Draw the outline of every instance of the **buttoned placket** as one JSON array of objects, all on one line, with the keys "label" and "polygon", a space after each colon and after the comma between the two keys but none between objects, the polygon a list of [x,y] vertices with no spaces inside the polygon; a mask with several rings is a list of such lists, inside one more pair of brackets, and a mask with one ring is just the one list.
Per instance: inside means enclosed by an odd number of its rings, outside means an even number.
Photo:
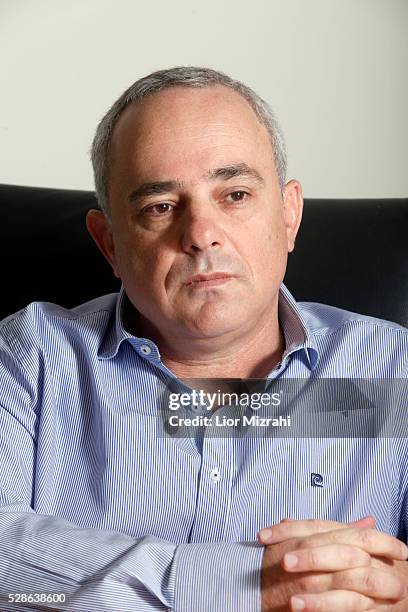
[{"label": "buttoned placket", "polygon": [[231,433],[227,434],[223,437],[216,437],[219,433],[214,434],[214,430],[207,428],[202,442],[202,459],[198,489],[196,512],[190,537],[190,542],[202,542],[223,541],[228,525],[232,492],[233,476],[235,471],[234,440]]}]

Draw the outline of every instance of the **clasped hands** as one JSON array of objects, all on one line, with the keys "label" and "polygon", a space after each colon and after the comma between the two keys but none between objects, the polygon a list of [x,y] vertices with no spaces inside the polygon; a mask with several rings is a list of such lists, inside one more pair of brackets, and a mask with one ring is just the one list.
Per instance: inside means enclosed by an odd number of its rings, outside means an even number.
[{"label": "clasped hands", "polygon": [[257,540],[265,546],[261,575],[262,612],[277,612],[301,610],[305,612],[357,612],[361,611],[378,612],[408,612],[408,547],[398,539],[376,530],[374,517],[367,517],[353,523],[345,524],[330,521],[285,519],[278,524],[260,531]]}]

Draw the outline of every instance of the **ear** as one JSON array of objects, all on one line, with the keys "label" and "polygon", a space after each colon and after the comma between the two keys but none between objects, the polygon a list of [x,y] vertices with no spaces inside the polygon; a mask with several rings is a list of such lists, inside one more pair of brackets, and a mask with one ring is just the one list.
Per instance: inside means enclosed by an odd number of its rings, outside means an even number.
[{"label": "ear", "polygon": [[284,217],[286,227],[288,252],[292,252],[294,249],[296,236],[301,222],[303,209],[303,199],[301,186],[299,182],[295,180],[291,180],[283,187],[283,195]]},{"label": "ear", "polygon": [[88,211],[86,218],[86,224],[88,231],[98,247],[111,266],[116,277],[120,278],[116,264],[115,253],[115,249],[111,225],[104,213],[98,210],[92,210]]}]

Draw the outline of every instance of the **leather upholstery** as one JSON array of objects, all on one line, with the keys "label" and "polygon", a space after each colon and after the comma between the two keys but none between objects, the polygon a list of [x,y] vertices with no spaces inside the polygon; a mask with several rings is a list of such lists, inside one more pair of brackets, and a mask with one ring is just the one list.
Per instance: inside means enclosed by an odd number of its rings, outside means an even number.
[{"label": "leather upholstery", "polygon": [[[408,326],[408,199],[350,200],[305,199],[304,217],[294,253],[290,255],[285,283],[297,299],[326,303],[357,312],[390,320]],[[0,304],[0,319],[35,300],[48,301],[71,307],[103,294],[118,290],[120,284],[88,235],[85,224],[85,214],[88,209],[96,207],[94,192],[7,185],[0,185],[0,219],[2,267],[2,288]]]}]

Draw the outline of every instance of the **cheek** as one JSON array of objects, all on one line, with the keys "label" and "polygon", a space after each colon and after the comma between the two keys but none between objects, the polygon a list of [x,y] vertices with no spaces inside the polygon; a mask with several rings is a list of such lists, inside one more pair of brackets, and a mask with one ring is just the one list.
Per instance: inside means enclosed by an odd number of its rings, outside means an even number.
[{"label": "cheek", "polygon": [[288,249],[287,236],[286,228],[284,223],[283,218],[279,217],[274,219],[268,227],[267,230],[267,243],[271,248],[275,248],[278,254],[281,250],[286,253]]},{"label": "cheek", "polygon": [[165,290],[167,278],[173,262],[171,255],[165,251],[155,249],[149,246],[141,244],[130,248],[124,248],[121,250],[120,261],[123,282],[134,290],[146,294],[154,294],[158,296]]},{"label": "cheek", "polygon": [[262,278],[270,278],[276,276],[280,276],[284,273],[286,265],[288,249],[287,250],[286,233],[280,228],[272,228],[268,227],[264,235],[264,240],[259,240],[253,244],[252,257],[256,258],[258,270]]},{"label": "cheek", "polygon": [[285,235],[281,232],[275,231],[276,232],[270,231],[268,233],[267,240],[268,244],[274,246],[279,247],[286,244],[286,239]]}]

